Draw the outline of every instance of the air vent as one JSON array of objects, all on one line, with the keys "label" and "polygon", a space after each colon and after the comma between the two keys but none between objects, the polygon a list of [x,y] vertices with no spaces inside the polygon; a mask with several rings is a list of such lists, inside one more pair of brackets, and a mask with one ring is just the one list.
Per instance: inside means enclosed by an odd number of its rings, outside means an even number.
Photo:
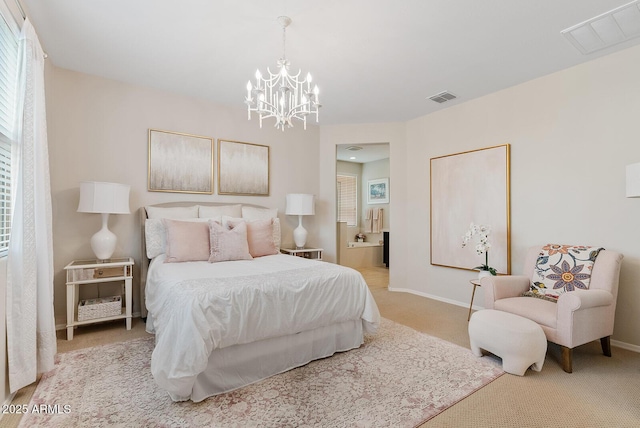
[{"label": "air vent", "polygon": [[363,147],[357,146],[350,146],[346,148],[346,150],[351,151],[358,151],[363,149]]},{"label": "air vent", "polygon": [[443,103],[447,101],[452,100],[457,98],[457,96],[447,91],[444,91],[429,97],[427,98],[438,103]]},{"label": "air vent", "polygon": [[561,32],[579,51],[585,55],[617,44],[631,39],[640,36],[640,7],[637,0],[576,25]]}]

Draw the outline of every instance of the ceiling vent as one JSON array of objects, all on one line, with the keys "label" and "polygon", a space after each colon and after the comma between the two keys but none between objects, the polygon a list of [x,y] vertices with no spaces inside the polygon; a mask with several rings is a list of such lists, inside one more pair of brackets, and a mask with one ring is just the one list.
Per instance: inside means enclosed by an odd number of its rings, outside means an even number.
[{"label": "ceiling vent", "polygon": [[346,150],[351,151],[358,151],[363,149],[363,147],[357,146],[350,146],[346,148]]},{"label": "ceiling vent", "polygon": [[447,91],[444,91],[437,94],[433,95],[427,98],[438,103],[443,103],[447,101],[452,100],[457,98],[457,96]]},{"label": "ceiling vent", "polygon": [[640,36],[640,9],[639,0],[637,0],[590,19],[560,32],[583,54],[588,54],[626,41],[636,37]]}]

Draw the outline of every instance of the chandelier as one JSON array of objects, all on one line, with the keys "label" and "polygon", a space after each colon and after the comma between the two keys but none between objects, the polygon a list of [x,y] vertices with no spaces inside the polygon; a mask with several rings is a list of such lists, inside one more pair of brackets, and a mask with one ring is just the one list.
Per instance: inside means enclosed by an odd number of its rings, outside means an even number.
[{"label": "chandelier", "polygon": [[300,80],[300,69],[296,75],[289,74],[290,63],[286,58],[285,44],[286,40],[286,28],[292,21],[288,16],[279,16],[278,21],[283,27],[283,54],[277,63],[279,71],[275,74],[267,67],[268,77],[264,78],[259,69],[255,75],[255,86],[249,81],[246,86],[247,92],[245,102],[248,106],[248,119],[251,120],[251,112],[256,112],[259,116],[261,128],[263,119],[274,117],[276,121],[274,126],[284,131],[285,127],[293,127],[292,119],[302,120],[306,131],[307,116],[315,114],[316,122],[318,121],[318,110],[321,106],[318,101],[318,88],[316,84],[311,90],[312,77],[309,72],[304,79]]}]

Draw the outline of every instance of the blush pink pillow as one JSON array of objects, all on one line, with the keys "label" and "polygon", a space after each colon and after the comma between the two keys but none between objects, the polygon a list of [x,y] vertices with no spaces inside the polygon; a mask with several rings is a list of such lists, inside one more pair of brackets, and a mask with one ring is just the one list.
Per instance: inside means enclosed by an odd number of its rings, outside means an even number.
[{"label": "blush pink pillow", "polygon": [[252,259],[249,250],[247,239],[247,228],[244,222],[239,223],[234,227],[228,230],[218,223],[209,219],[210,245],[210,254],[207,260],[211,263],[216,262],[238,260],[247,260]]},{"label": "blush pink pillow", "polygon": [[[278,250],[275,244],[273,234],[273,219],[269,218],[270,219],[257,220],[246,222],[247,232],[247,237],[249,252],[252,257],[257,257],[278,254]],[[229,220],[227,224],[231,227],[234,227],[244,221],[237,220]]]},{"label": "blush pink pillow", "polygon": [[166,237],[166,257],[165,262],[169,263],[193,261],[208,261],[210,251],[209,234],[209,225],[205,222],[191,222],[162,219],[164,225]]}]

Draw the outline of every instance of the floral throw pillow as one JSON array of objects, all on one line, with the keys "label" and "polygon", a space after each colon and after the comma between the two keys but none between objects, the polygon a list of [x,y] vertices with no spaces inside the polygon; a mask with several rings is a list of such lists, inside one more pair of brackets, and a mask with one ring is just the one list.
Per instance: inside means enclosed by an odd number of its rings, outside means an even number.
[{"label": "floral throw pillow", "polygon": [[589,289],[592,268],[598,254],[604,248],[580,246],[548,244],[542,248],[536,262],[530,288],[523,296],[535,297],[556,302],[561,294],[579,289]]}]

